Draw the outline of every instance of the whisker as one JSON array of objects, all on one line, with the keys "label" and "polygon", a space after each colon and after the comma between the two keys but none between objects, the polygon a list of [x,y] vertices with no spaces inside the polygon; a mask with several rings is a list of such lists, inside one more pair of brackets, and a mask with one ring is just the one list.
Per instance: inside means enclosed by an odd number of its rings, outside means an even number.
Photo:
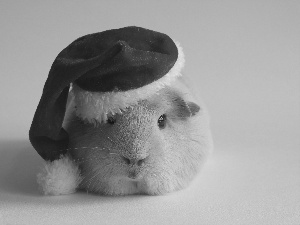
[{"label": "whisker", "polygon": [[120,140],[120,142],[117,142],[110,137],[107,137],[107,139],[119,148],[124,149],[127,147],[124,145],[123,144]]},{"label": "whisker", "polygon": [[85,157],[73,158],[73,161],[79,164],[83,164],[82,163],[94,160],[101,160],[106,159],[110,157],[110,155],[119,155],[119,154],[115,152],[111,152],[107,153],[107,155],[106,156],[96,155],[95,156],[94,151],[90,151],[88,155]]},{"label": "whisker", "polygon": [[[89,174],[88,176],[85,176],[89,178],[85,180],[84,183],[85,184],[87,184],[87,187],[85,189],[87,190],[87,194],[89,189],[90,189],[90,186],[95,178],[102,172],[104,172],[98,168],[96,168],[93,170],[92,171],[93,174]],[[91,186],[91,191],[94,191],[94,187],[96,184],[96,183],[95,181],[92,187]],[[113,163],[108,163],[110,164],[105,164],[104,167],[106,167],[112,164]],[[103,165],[102,166],[103,168]]]},{"label": "whisker", "polygon": [[90,186],[92,181],[99,173],[95,173],[93,177],[90,179],[89,178],[89,183],[87,187],[87,191],[88,190]]}]

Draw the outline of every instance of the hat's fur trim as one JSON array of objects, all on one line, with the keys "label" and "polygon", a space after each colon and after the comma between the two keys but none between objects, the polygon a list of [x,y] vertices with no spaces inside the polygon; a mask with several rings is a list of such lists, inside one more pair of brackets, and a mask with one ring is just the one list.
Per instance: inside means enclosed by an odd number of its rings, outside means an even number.
[{"label": "hat's fur trim", "polygon": [[145,86],[136,89],[123,92],[92,92],[86,91],[77,86],[78,85],[73,84],[70,93],[74,95],[76,115],[84,120],[94,124],[106,122],[108,116],[113,115],[117,113],[122,113],[122,109],[123,110],[133,105],[137,104],[139,100],[145,99],[154,94],[166,86],[168,86],[180,76],[181,76],[181,70],[184,66],[185,62],[184,55],[183,51],[179,43],[175,43],[178,49],[178,58],[176,62],[170,71],[160,79],[153,82]]}]

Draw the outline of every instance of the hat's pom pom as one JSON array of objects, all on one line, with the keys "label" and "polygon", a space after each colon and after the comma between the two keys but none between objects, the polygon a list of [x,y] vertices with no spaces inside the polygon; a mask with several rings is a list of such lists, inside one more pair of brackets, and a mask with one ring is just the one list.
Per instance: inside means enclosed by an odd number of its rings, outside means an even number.
[{"label": "hat's pom pom", "polygon": [[37,176],[37,182],[41,191],[45,195],[62,195],[74,193],[76,189],[82,180],[79,169],[77,164],[67,156],[61,158],[52,162],[47,161],[41,171]]}]

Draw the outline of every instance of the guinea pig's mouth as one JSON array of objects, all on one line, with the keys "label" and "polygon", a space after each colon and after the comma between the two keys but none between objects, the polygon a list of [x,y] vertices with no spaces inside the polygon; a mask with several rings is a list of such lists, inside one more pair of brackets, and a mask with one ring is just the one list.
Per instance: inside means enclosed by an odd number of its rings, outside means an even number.
[{"label": "guinea pig's mouth", "polygon": [[129,182],[135,185],[138,185],[141,181],[142,183],[142,179],[135,178],[131,178],[127,176],[128,177],[124,177],[123,180],[127,182]]}]

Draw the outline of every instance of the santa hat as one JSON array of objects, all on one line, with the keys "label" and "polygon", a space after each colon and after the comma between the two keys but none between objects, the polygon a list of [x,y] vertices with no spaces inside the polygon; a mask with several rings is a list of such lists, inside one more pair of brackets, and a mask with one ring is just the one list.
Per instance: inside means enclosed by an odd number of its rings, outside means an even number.
[{"label": "santa hat", "polygon": [[87,121],[101,123],[106,122],[108,115],[119,113],[123,110],[154,94],[177,78],[184,64],[184,57],[181,48],[168,35],[138,27],[124,27],[124,28],[109,30],[84,36],[76,40],[60,52],[53,63],[43,90],[43,93],[33,119],[29,134],[30,141],[41,157],[48,161],[55,160],[66,154],[68,146],[68,135],[62,126],[65,114],[68,95],[73,93],[75,100],[77,116]]}]

